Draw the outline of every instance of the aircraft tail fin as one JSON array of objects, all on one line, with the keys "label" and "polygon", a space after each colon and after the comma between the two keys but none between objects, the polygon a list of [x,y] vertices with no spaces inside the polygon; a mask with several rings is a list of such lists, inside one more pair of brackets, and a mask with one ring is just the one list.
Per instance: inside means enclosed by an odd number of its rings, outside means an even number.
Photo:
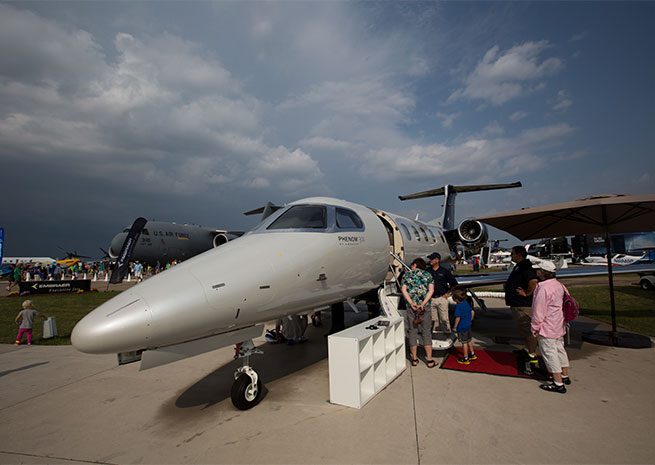
[{"label": "aircraft tail fin", "polygon": [[448,230],[455,229],[455,198],[458,193],[503,189],[509,188],[522,187],[521,181],[516,183],[457,186],[447,185],[440,188],[402,196],[398,196],[400,200],[407,200],[423,198],[435,196],[444,195],[445,199],[442,216],[436,221],[443,229]]}]

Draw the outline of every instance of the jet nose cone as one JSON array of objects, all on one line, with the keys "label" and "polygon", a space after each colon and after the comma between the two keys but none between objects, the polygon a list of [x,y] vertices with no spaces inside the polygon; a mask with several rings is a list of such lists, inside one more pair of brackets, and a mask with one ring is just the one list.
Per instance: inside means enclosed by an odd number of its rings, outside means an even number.
[{"label": "jet nose cone", "polygon": [[71,337],[72,345],[81,352],[97,354],[110,353],[116,353],[144,349],[149,342],[151,331],[151,313],[145,301],[140,295],[127,291],[110,300],[94,310],[77,323],[72,332]]}]

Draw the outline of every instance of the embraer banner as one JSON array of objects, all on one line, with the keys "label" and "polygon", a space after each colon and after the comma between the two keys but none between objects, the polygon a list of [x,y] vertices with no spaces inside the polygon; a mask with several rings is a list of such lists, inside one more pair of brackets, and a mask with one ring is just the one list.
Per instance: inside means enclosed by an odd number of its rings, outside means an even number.
[{"label": "embraer banner", "polygon": [[38,294],[57,293],[76,292],[81,290],[86,292],[90,291],[91,280],[85,280],[50,281],[34,281],[22,282],[19,284],[20,288],[20,294]]}]

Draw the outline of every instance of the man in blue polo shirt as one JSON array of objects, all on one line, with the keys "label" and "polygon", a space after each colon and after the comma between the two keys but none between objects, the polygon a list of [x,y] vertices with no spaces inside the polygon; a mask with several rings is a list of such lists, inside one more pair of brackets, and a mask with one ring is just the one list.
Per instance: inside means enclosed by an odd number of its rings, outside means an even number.
[{"label": "man in blue polo shirt", "polygon": [[431,304],[431,315],[436,329],[441,329],[447,333],[451,333],[451,327],[449,319],[449,306],[447,298],[451,295],[451,288],[458,284],[456,280],[449,269],[440,266],[441,255],[437,252],[433,252],[427,257],[431,266],[425,269],[432,275],[434,283],[434,292]]}]

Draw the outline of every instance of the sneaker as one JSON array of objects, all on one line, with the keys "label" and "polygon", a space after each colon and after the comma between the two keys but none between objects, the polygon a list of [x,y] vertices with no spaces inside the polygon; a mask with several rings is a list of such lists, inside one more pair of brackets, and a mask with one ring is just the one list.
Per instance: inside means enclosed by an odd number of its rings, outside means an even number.
[{"label": "sneaker", "polygon": [[474,353],[470,353],[468,359],[471,361],[476,360],[478,358],[476,354]]},{"label": "sneaker", "polygon": [[458,363],[467,365],[470,364],[470,361],[468,357],[464,357],[457,359],[457,361]]},{"label": "sneaker", "polygon": [[567,392],[567,391],[564,385],[560,386],[555,385],[557,384],[551,383],[547,383],[549,384],[542,384],[541,383],[540,388],[546,391],[553,392],[561,393],[563,394]]},{"label": "sneaker", "polygon": [[569,385],[571,384],[571,380],[570,377],[562,377],[562,381],[565,385]]},{"label": "sneaker", "polygon": [[539,361],[537,356],[536,354],[532,355],[533,354],[528,354],[528,359],[529,363],[536,364],[538,364]]}]

